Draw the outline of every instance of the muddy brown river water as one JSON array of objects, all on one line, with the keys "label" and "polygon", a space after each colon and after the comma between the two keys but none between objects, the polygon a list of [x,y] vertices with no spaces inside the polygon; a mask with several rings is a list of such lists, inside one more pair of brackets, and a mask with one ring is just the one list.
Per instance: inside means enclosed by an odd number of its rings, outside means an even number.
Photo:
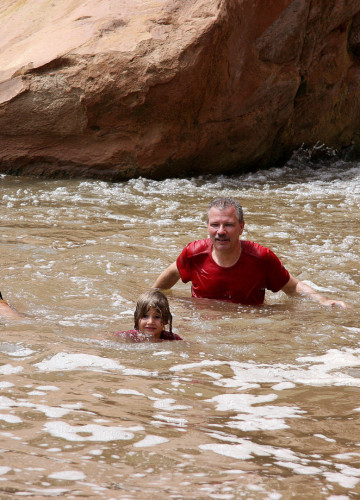
[{"label": "muddy brown river water", "polygon": [[[345,500],[360,497],[360,324],[359,319],[360,163],[339,162],[311,168],[299,157],[283,168],[232,177],[207,177],[158,181],[139,179],[117,184],[82,180],[44,180],[0,176],[1,224],[1,290],[4,296],[25,317],[20,321],[0,320],[0,499],[25,498],[180,499],[312,499]],[[249,307],[213,301],[191,299],[189,285],[178,283],[168,294],[173,315],[174,330],[184,338],[184,342],[128,344],[117,341],[109,332],[131,328],[136,299],[175,258],[189,241],[206,237],[205,212],[208,202],[219,194],[238,198],[243,204],[246,223],[243,237],[273,248],[290,272],[329,296],[346,300],[354,306],[348,310],[327,308],[305,300],[269,293],[264,307]]]}]

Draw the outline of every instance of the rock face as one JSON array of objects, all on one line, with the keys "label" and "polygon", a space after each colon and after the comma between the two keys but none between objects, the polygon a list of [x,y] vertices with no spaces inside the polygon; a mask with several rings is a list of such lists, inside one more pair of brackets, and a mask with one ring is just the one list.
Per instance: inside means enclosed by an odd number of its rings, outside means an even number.
[{"label": "rock face", "polygon": [[310,146],[320,142],[334,148],[346,147],[355,141],[360,127],[360,0],[354,0],[130,0],[60,0],[53,2],[42,0],[2,0],[0,8],[1,37],[0,46],[0,172],[49,176],[83,176],[117,180],[140,176],[156,178],[197,174],[239,172],[269,165],[287,157],[302,144]]}]

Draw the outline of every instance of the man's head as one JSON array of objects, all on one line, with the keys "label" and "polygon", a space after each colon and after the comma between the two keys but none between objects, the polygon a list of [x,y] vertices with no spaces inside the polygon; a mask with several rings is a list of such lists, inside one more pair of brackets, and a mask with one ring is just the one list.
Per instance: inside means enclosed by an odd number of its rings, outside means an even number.
[{"label": "man's head", "polygon": [[209,205],[207,214],[208,218],[207,223],[209,236],[212,242],[215,253],[219,252],[223,255],[227,255],[233,257],[240,254],[241,248],[239,238],[243,231],[244,227],[243,214],[241,205],[236,201],[230,198],[219,198],[212,201]]},{"label": "man's head", "polygon": [[235,210],[236,216],[240,224],[244,221],[243,216],[243,212],[242,207],[239,202],[231,198],[227,197],[221,197],[213,200],[212,200],[208,206],[207,213],[207,222],[209,222],[209,213],[211,208],[214,208],[218,210],[222,210],[233,207]]}]

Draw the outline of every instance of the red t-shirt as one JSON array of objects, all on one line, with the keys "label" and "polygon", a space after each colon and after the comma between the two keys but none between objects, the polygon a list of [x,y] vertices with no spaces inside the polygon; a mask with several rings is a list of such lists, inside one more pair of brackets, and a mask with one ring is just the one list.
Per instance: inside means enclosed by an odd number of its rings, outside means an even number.
[{"label": "red t-shirt", "polygon": [[[140,336],[138,331],[134,329],[135,330],[114,332],[114,335],[118,336],[124,339],[134,342],[143,342],[144,338]],[[170,332],[163,330],[161,333],[159,341],[160,340],[183,340],[180,336],[175,333]]]},{"label": "red t-shirt", "polygon": [[264,303],[265,289],[277,292],[287,283],[290,277],[289,273],[278,258],[270,249],[253,242],[241,240],[241,254],[239,259],[232,267],[222,267],[217,264],[212,257],[212,243],[210,238],[189,243],[183,250],[177,260],[177,267],[183,283],[192,282],[192,297],[207,298],[227,301],[249,305],[258,305]]}]

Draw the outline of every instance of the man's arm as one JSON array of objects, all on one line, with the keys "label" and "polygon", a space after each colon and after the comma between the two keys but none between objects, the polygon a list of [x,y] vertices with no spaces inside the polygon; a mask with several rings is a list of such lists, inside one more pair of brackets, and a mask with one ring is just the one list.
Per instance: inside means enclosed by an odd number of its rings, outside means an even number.
[{"label": "man's arm", "polygon": [[282,289],[286,294],[291,296],[298,295],[309,297],[310,299],[318,302],[323,305],[330,306],[339,306],[343,308],[348,308],[349,306],[346,302],[337,300],[329,299],[323,295],[317,292],[311,287],[303,282],[297,279],[290,275],[290,279]]},{"label": "man's arm", "polygon": [[19,319],[22,317],[21,316],[9,306],[5,300],[1,299],[0,300],[0,316],[5,317],[3,318]]},{"label": "man's arm", "polygon": [[176,262],[173,262],[172,264],[161,273],[152,286],[152,288],[169,289],[176,284],[176,283],[180,278],[180,274],[177,267]]}]

